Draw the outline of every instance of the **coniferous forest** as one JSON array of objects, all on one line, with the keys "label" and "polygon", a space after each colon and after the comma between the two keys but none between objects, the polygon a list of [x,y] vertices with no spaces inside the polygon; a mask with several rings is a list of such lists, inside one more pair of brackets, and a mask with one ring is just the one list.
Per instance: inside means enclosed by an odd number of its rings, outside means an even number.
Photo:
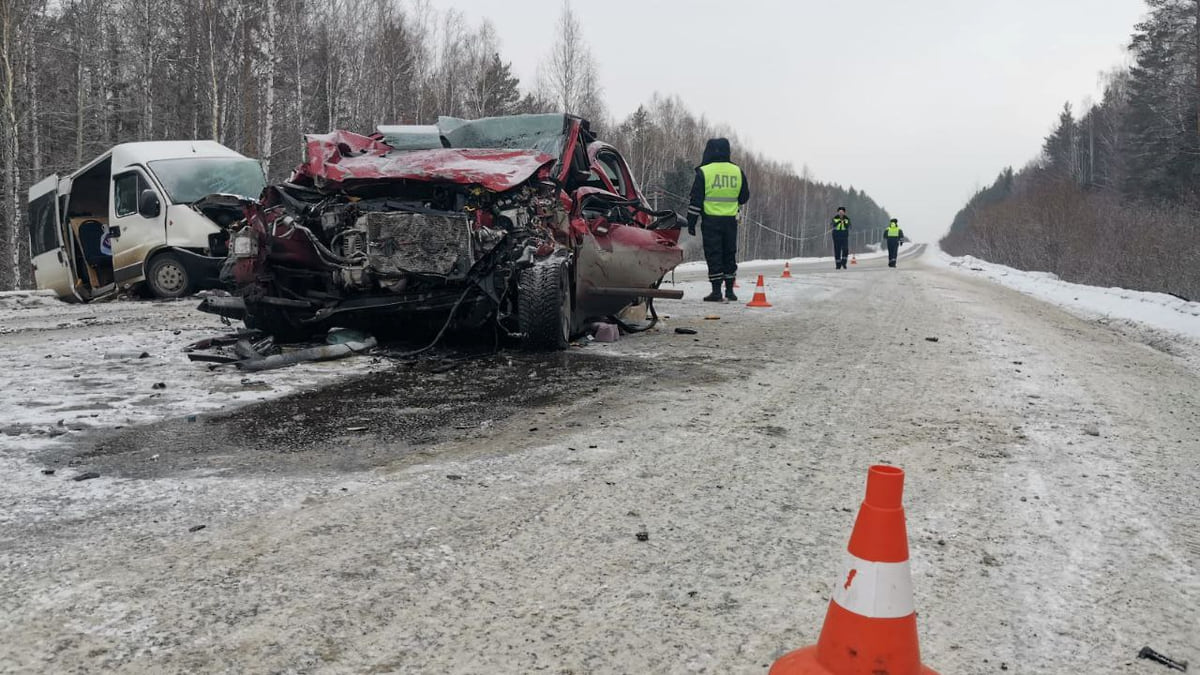
[{"label": "coniferous forest", "polygon": [[1102,100],[1079,111],[1066,104],[1045,140],[1040,156],[1021,170],[1004,169],[993,184],[978,192],[957,216],[941,245],[949,254],[970,255],[1019,268],[1053,272],[1072,282],[1170,293],[1200,300],[1200,0],[1147,0],[1148,14],[1134,29],[1129,46],[1132,66],[1107,72]]}]

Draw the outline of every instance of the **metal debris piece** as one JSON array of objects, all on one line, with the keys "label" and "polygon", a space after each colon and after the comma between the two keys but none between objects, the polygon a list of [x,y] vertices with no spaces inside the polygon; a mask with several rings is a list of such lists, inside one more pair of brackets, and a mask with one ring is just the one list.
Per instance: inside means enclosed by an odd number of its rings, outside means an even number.
[{"label": "metal debris piece", "polygon": [[1188,665],[1187,661],[1178,661],[1157,652],[1148,646],[1144,646],[1138,653],[1138,658],[1150,660],[1166,666],[1171,669],[1186,673]]},{"label": "metal debris piece", "polygon": [[99,478],[100,474],[96,472],[86,472],[73,477],[72,480],[76,482],[79,482],[97,478]]},{"label": "metal debris piece", "polygon": [[255,372],[275,369],[305,362],[334,360],[343,358],[375,348],[377,344],[375,337],[369,337],[364,341],[351,341],[338,344],[326,345],[258,358],[247,359],[236,363],[236,367],[241,370]]},{"label": "metal debris piece", "polygon": [[699,333],[696,329],[683,327],[676,327],[674,332],[678,334],[689,335],[695,335]]}]

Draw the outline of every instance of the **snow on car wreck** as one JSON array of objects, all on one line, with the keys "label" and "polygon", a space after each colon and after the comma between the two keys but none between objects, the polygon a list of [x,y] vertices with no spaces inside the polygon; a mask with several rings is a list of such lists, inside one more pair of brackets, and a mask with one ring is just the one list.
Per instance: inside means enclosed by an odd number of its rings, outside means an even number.
[{"label": "snow on car wreck", "polygon": [[683,293],[658,288],[663,275],[681,262],[680,220],[674,212],[651,210],[618,150],[596,139],[586,120],[569,115],[543,114],[464,120],[444,117],[430,126],[383,126],[371,137],[343,131],[306,137],[306,158],[286,182],[268,187],[259,201],[244,202],[245,225],[233,232],[223,274],[235,297],[206,299],[200,309],[240,319],[283,340],[301,340],[338,325],[403,338],[458,331],[497,331],[536,349],[561,349],[590,321],[616,315],[629,307],[658,298],[681,298]]}]

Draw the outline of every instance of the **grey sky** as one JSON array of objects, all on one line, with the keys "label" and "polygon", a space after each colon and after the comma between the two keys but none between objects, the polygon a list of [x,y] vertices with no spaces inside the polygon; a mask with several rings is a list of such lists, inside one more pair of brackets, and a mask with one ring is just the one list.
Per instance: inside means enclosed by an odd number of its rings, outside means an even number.
[{"label": "grey sky", "polygon": [[[908,234],[926,241],[938,237],[975,189],[991,182],[1005,165],[1022,166],[1036,155],[1063,102],[1099,98],[1099,74],[1127,61],[1124,47],[1145,10],[1142,0],[1011,0],[985,3],[968,0],[744,0],[735,3],[706,0],[573,1],[597,61],[607,101],[614,116],[623,117],[655,93],[678,94],[693,111],[732,128],[755,149],[800,168],[807,163],[817,179],[863,188],[900,219]],[[437,6],[463,9],[474,23],[486,15],[497,26],[504,58],[511,61],[524,86],[533,85],[538,63],[550,49],[561,0],[442,0]]]}]

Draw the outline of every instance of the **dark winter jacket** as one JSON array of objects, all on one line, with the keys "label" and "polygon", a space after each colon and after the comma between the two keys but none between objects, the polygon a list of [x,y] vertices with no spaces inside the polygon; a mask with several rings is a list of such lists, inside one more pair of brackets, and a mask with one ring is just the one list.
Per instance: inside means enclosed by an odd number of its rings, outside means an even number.
[{"label": "dark winter jacket", "polygon": [[[701,170],[698,166],[695,171],[695,178],[690,193],[687,221],[689,227],[694,227],[703,212],[703,206],[705,194],[705,180]],[[731,162],[731,153],[729,140],[723,138],[708,139],[702,158],[701,166],[717,162]],[[750,197],[747,178],[743,169],[741,189],[738,199],[739,206],[747,203]],[[727,216],[723,219],[733,220]],[[707,218],[722,218],[709,216]]]}]

